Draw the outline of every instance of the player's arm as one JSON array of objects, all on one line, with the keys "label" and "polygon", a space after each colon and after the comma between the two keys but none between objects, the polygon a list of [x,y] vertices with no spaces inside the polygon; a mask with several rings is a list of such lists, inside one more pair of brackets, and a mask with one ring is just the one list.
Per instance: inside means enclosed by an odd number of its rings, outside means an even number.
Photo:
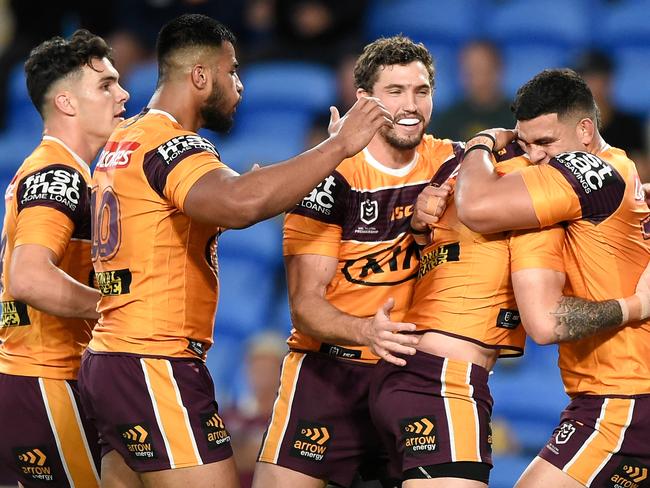
[{"label": "player's arm", "polygon": [[420,339],[416,336],[398,333],[416,330],[413,324],[391,322],[388,314],[392,305],[390,301],[381,308],[374,317],[356,317],[346,313],[333,306],[325,297],[327,287],[334,277],[337,269],[337,259],[333,257],[313,254],[285,255],[290,306],[293,325],[298,330],[324,342],[345,345],[366,345],[377,344],[382,352],[379,357],[403,366],[404,361],[391,355],[390,351],[402,354],[416,354],[413,347]]},{"label": "player's arm", "polygon": [[97,319],[99,315],[96,310],[97,303],[101,297],[99,291],[83,284],[74,279],[57,266],[59,259],[53,250],[39,244],[22,244],[13,250],[9,271],[10,276],[9,285],[9,293],[16,299],[46,313],[61,317],[72,317],[88,319]]},{"label": "player's arm", "polygon": [[514,132],[501,129],[494,129],[473,137],[467,142],[463,161],[460,166],[455,191],[455,200],[459,220],[473,231],[483,234],[515,229],[538,228],[540,223],[536,215],[532,200],[522,176],[517,172],[499,176],[494,166],[493,152],[502,149],[514,139]]},{"label": "player's arm", "polygon": [[[223,227],[240,228],[248,226],[287,210],[297,203],[334,169],[343,159],[355,155],[367,145],[380,127],[392,125],[390,114],[376,98],[364,97],[359,99],[337,125],[335,133],[319,145],[289,160],[240,175],[226,169],[216,169],[207,173],[197,180],[190,189],[184,201],[183,211],[194,219]],[[257,143],[251,139],[251,144]]]},{"label": "player's arm", "polygon": [[[562,294],[565,278],[564,273],[546,269],[527,269],[513,273],[512,278],[516,299],[523,323],[529,336],[538,344],[549,344],[561,342],[579,340],[607,330],[615,329],[630,322],[634,322],[647,318],[650,314],[650,293],[638,290],[635,294],[627,298],[598,301],[593,301]],[[642,280],[649,280],[646,275]]]}]

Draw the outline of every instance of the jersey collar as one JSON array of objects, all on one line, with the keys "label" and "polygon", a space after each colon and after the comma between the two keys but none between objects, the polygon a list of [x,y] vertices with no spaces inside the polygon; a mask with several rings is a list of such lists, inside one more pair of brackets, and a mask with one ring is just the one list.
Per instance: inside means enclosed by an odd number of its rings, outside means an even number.
[{"label": "jersey collar", "polygon": [[60,139],[49,135],[44,135],[43,140],[51,141],[60,145],[68,152],[71,154],[75,161],[79,164],[90,173],[90,169],[88,164],[75,152]]},{"label": "jersey collar", "polygon": [[374,168],[384,173],[395,176],[400,177],[406,176],[416,166],[419,156],[419,152],[416,151],[413,159],[409,163],[404,166],[400,168],[390,168],[384,165],[373,157],[367,148],[363,148],[363,153],[368,164]]}]

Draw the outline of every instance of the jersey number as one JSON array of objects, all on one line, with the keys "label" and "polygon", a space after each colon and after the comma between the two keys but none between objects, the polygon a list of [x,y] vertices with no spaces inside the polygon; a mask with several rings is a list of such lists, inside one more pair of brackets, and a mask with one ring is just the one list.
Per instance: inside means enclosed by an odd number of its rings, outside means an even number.
[{"label": "jersey number", "polygon": [[104,189],[100,199],[97,194],[97,187],[93,187],[91,198],[92,226],[92,241],[91,256],[93,262],[97,260],[106,261],[114,257],[119,249],[121,241],[120,211],[119,200],[111,187]]}]

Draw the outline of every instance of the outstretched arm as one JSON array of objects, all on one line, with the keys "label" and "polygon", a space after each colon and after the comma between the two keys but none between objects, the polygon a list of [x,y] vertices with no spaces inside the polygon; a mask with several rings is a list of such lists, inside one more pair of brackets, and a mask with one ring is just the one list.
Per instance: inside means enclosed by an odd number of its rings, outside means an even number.
[{"label": "outstretched arm", "polygon": [[314,148],[286,161],[240,175],[227,169],[218,169],[208,172],[196,181],[185,198],[183,211],[194,219],[225,228],[242,228],[281,213],[297,203],[340,164],[342,160],[358,153],[366,146],[381,126],[392,126],[391,116],[378,99],[370,97],[361,97],[336,125],[334,134]]}]

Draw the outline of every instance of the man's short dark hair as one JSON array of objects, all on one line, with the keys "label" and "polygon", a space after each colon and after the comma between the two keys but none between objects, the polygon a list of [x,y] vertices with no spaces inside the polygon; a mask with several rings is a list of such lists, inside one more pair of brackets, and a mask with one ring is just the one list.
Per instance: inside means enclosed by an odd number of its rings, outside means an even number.
[{"label": "man's short dark hair", "polygon": [[592,118],[597,124],[599,117],[598,110],[591,91],[585,81],[574,71],[570,69],[547,69],[538,74],[522,86],[518,91],[511,109],[518,121],[530,120],[542,115],[556,113],[559,119],[567,115],[575,115]]},{"label": "man's short dark hair", "polygon": [[233,33],[224,25],[208,16],[197,14],[183,14],[164,25],[158,35],[156,46],[159,82],[166,76],[169,59],[176,51],[190,47],[221,47],[225,41],[235,45],[236,39]]},{"label": "man's short dark hair", "polygon": [[430,85],[434,88],[434,67],[432,57],[426,47],[421,43],[416,43],[403,35],[386,38],[379,38],[366,46],[355,64],[354,73],[355,86],[370,93],[379,76],[379,71],[381,67],[400,64],[405,65],[415,61],[421,61],[428,71]]},{"label": "man's short dark hair", "polygon": [[58,36],[43,42],[31,51],[30,55],[25,64],[26,82],[28,92],[33,104],[42,116],[46,94],[52,85],[59,80],[76,71],[81,71],[84,65],[94,69],[92,65],[92,60],[106,58],[112,61],[110,48],[104,39],[84,29],[79,29],[67,40]]}]

